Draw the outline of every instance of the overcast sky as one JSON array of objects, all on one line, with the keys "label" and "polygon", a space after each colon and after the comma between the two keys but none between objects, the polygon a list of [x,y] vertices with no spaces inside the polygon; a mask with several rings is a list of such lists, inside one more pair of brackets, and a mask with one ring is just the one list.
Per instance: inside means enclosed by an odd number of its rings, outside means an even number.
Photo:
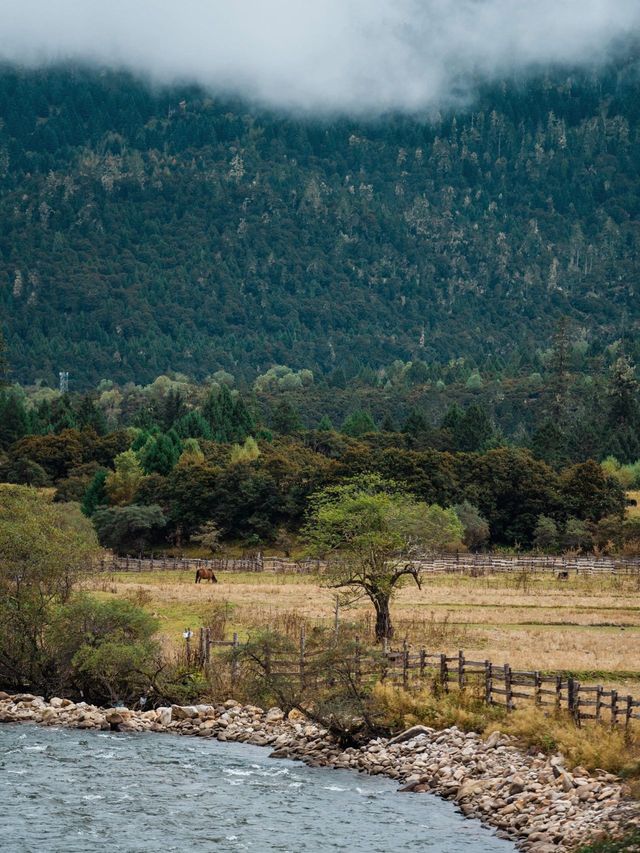
[{"label": "overcast sky", "polygon": [[621,38],[640,29],[640,0],[225,0],[0,0],[0,57],[30,64],[66,59],[98,61],[144,72],[159,81],[194,80],[220,92],[230,90],[276,107],[353,112],[377,112],[391,108],[407,110],[424,109],[468,92],[474,81],[513,73],[551,62],[588,64],[604,60]]}]

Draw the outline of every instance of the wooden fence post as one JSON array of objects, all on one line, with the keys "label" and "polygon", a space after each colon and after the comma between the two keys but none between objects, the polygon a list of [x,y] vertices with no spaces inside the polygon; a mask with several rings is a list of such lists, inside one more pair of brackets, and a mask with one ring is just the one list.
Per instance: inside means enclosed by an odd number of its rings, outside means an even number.
[{"label": "wooden fence post", "polygon": [[303,625],[300,630],[300,640],[299,663],[300,684],[302,689],[304,688],[305,684],[305,629]]},{"label": "wooden fence post", "polygon": [[567,680],[567,708],[570,715],[574,718],[574,680],[572,676],[569,676]]},{"label": "wooden fence post", "polygon": [[458,686],[460,690],[464,690],[465,684],[465,658],[463,650],[459,650],[458,655]]},{"label": "wooden fence post", "polygon": [[580,727],[581,723],[580,698],[580,682],[573,680],[573,689],[572,691],[573,695],[571,712],[572,710],[572,715],[577,726]]},{"label": "wooden fence post", "polygon": [[512,683],[512,675],[511,668],[508,664],[504,664],[503,670],[504,672],[505,694],[505,699],[507,711],[513,710]]},{"label": "wooden fence post", "polygon": [[211,638],[211,630],[208,626],[205,631],[205,658],[204,656],[205,663],[207,666],[210,662]]},{"label": "wooden fence post", "polygon": [[441,653],[440,658],[440,679],[442,686],[445,692],[448,692],[448,669],[446,655]]},{"label": "wooden fence post", "polygon": [[199,661],[201,665],[204,663],[205,657],[205,631],[204,627],[200,627],[199,632]]},{"label": "wooden fence post", "polygon": [[408,642],[406,638],[403,642],[403,673],[402,677],[403,681],[403,687],[406,691],[409,686],[409,653]]},{"label": "wooden fence post", "polygon": [[562,689],[562,675],[556,675],[555,682],[555,700],[556,710],[558,713],[561,709]]},{"label": "wooden fence post", "polygon": [[602,685],[597,685],[596,689],[595,708],[595,719],[599,722],[601,718],[602,704],[602,697],[603,689]]},{"label": "wooden fence post", "polygon": [[614,726],[617,724],[618,710],[618,692],[615,690],[611,690],[611,725]]},{"label": "wooden fence post", "polygon": [[492,704],[492,690],[493,686],[492,671],[492,665],[489,660],[485,660],[484,664],[485,676],[485,704]]},{"label": "wooden fence post", "polygon": [[633,710],[633,698],[630,694],[626,696],[625,721],[625,730],[629,727],[630,722],[632,718]]},{"label": "wooden fence post", "polygon": [[419,677],[421,682],[424,680],[426,668],[426,651],[424,647],[420,649],[419,658]]},{"label": "wooden fence post", "polygon": [[233,636],[232,649],[232,662],[231,673],[232,687],[236,686],[238,678],[238,667],[239,663],[238,658],[238,650],[239,646],[238,639],[238,634],[234,632]]},{"label": "wooden fence post", "polygon": [[534,671],[534,690],[535,704],[540,705],[542,701],[542,697],[541,693],[542,687],[542,679],[540,671]]}]

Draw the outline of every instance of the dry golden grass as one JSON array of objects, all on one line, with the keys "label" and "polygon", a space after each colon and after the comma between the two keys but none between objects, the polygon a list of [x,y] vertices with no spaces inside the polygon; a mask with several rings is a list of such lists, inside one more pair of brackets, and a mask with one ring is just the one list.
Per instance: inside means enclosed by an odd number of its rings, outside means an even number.
[{"label": "dry golden grass", "polygon": [[559,751],[564,755],[569,767],[581,766],[591,771],[602,769],[636,780],[640,772],[640,726],[634,723],[627,728],[584,721],[579,729],[566,712],[543,712],[540,708],[528,707],[508,714],[501,708],[484,704],[481,692],[453,690],[449,693],[437,695],[429,689],[415,694],[386,684],[377,684],[372,694],[385,719],[397,730],[420,723],[440,728],[456,725],[464,730],[489,733],[498,730],[514,735],[524,745],[548,753]]},{"label": "dry golden grass", "polygon": [[[584,681],[601,681],[624,692],[640,693],[640,579],[631,576],[573,577],[563,583],[549,576],[534,576],[524,579],[502,575],[473,578],[448,575],[427,577],[421,591],[410,585],[401,590],[391,606],[398,641],[406,636],[413,645],[425,645],[429,651],[453,651],[463,647],[469,659],[490,659],[497,663],[509,662],[514,668],[573,671]],[[158,616],[168,643],[180,644],[183,628],[217,624],[218,630],[237,631],[242,639],[251,631],[272,626],[293,636],[302,626],[333,625],[335,593],[321,586],[317,578],[298,575],[244,574],[220,573],[218,585],[196,584],[192,573],[157,572],[99,575],[90,583],[100,595],[125,596],[137,601]],[[341,614],[341,621],[355,625],[364,638],[372,636],[372,609],[365,599]]]}]

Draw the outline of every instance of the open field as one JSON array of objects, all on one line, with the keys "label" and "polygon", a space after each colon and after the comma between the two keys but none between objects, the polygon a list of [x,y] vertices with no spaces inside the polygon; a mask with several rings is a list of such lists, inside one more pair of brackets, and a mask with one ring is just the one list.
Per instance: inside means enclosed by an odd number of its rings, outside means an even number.
[{"label": "open field", "polygon": [[[640,579],[636,577],[574,577],[560,582],[549,576],[487,576],[477,578],[443,575],[426,577],[421,591],[410,585],[401,590],[392,605],[397,641],[407,637],[412,644],[426,646],[429,651],[453,651],[463,647],[468,657],[509,663],[516,669],[568,670],[584,681],[597,681],[627,692],[640,692]],[[219,636],[237,631],[241,639],[253,630],[270,627],[295,635],[302,626],[333,625],[335,593],[322,587],[314,576],[220,573],[218,585],[195,585],[192,573],[158,572],[100,575],[89,583],[99,595],[128,597],[158,616],[167,645],[180,645],[184,627],[212,626]],[[373,634],[372,609],[364,599],[350,609],[341,611],[341,623],[355,625],[364,638]]]}]

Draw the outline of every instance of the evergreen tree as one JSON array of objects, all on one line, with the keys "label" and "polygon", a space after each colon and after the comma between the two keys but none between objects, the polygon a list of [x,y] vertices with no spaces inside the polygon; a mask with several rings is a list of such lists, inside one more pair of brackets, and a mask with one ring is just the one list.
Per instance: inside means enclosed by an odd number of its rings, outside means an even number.
[{"label": "evergreen tree", "polygon": [[387,412],[384,416],[382,423],[380,428],[381,432],[396,432],[396,427],[394,421],[391,415]]},{"label": "evergreen tree", "polygon": [[56,402],[53,412],[52,421],[53,431],[58,434],[68,429],[75,429],[77,426],[76,414],[71,403],[69,395],[65,394]]},{"label": "evergreen tree", "polygon": [[548,419],[534,432],[532,439],[532,451],[536,457],[543,460],[557,469],[567,462],[567,436],[557,421]]},{"label": "evergreen tree", "polygon": [[99,507],[108,505],[108,498],[106,488],[106,482],[108,474],[107,470],[101,468],[96,472],[87,489],[81,504],[82,511],[85,516],[91,517]]},{"label": "evergreen tree", "polygon": [[330,418],[325,413],[322,417],[318,423],[317,430],[323,432],[327,432],[335,430]]},{"label": "evergreen tree", "polygon": [[334,388],[341,389],[345,389],[347,386],[347,381],[344,369],[341,367],[337,367],[332,373],[329,379],[329,385]]},{"label": "evergreen tree", "polygon": [[99,435],[105,435],[109,429],[103,412],[97,408],[89,395],[84,395],[78,408],[76,416],[76,424],[79,429],[92,429]]},{"label": "evergreen tree", "polygon": [[152,437],[140,452],[140,461],[144,471],[147,474],[157,473],[164,476],[169,474],[180,458],[180,445],[175,443],[169,434],[161,433],[156,436]]},{"label": "evergreen tree", "polygon": [[234,401],[233,414],[233,424],[236,441],[242,442],[255,432],[256,425],[253,416],[239,394]]},{"label": "evergreen tree", "polygon": [[29,425],[29,420],[22,401],[15,392],[0,392],[0,447],[7,448],[16,441],[24,436],[28,433]]},{"label": "evergreen tree", "polygon": [[299,414],[290,401],[286,399],[282,399],[278,403],[272,413],[271,424],[275,432],[285,435],[290,435],[300,431],[302,428],[302,423]]},{"label": "evergreen tree", "polygon": [[165,431],[168,432],[185,413],[186,407],[183,395],[179,390],[170,389],[166,396],[162,406],[161,422]]},{"label": "evergreen tree", "polygon": [[429,431],[429,425],[425,416],[419,409],[413,408],[410,412],[402,428],[402,432],[412,437],[416,437]]},{"label": "evergreen tree", "polygon": [[211,427],[209,423],[202,413],[196,410],[193,410],[182,416],[175,424],[175,432],[183,439],[190,438],[212,440],[212,434]]},{"label": "evergreen tree", "polygon": [[227,385],[223,385],[218,389],[212,389],[203,407],[202,413],[210,425],[211,432],[214,440],[220,443],[228,443],[233,442],[235,435],[234,401]]},{"label": "evergreen tree", "polygon": [[9,367],[7,357],[7,349],[5,340],[1,327],[0,330],[0,389],[8,384],[8,377]]},{"label": "evergreen tree", "polygon": [[611,370],[608,392],[609,400],[609,408],[608,417],[609,423],[612,427],[629,426],[634,426],[639,422],[638,390],[639,386],[634,366],[628,356],[624,355],[617,359]]},{"label": "evergreen tree", "polygon": [[356,410],[347,417],[343,423],[341,429],[343,434],[356,438],[360,437],[368,433],[377,432],[375,423],[371,415],[367,412],[363,410]]}]

